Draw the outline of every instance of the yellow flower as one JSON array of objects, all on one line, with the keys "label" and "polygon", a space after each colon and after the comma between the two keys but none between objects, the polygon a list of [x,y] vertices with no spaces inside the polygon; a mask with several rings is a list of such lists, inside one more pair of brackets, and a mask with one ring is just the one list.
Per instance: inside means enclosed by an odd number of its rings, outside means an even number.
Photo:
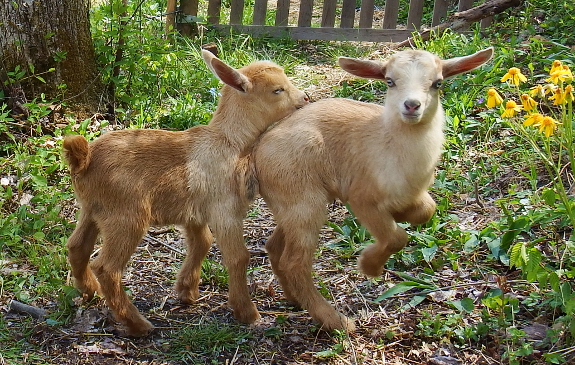
[{"label": "yellow flower", "polygon": [[527,78],[522,74],[520,69],[516,67],[513,67],[508,70],[508,72],[501,78],[501,82],[505,82],[506,80],[509,84],[513,84],[517,86],[522,82],[526,82]]},{"label": "yellow flower", "polygon": [[573,75],[568,65],[562,65],[563,70],[567,76],[565,81],[569,83],[573,81]]},{"label": "yellow flower", "polygon": [[553,134],[557,124],[561,124],[559,122],[548,116],[546,116],[536,125],[539,126],[539,131],[540,133],[544,133],[546,137],[550,137]]},{"label": "yellow flower", "polygon": [[545,95],[545,91],[546,91],[542,85],[538,84],[530,89],[529,94],[532,97],[536,97],[543,98]]},{"label": "yellow flower", "polygon": [[552,65],[551,69],[549,73],[551,74],[559,69],[563,68],[562,67],[562,62],[558,60],[554,60],[552,64]]},{"label": "yellow flower", "polygon": [[525,120],[523,123],[524,126],[532,126],[530,125],[538,126],[541,121],[542,121],[544,117],[542,114],[538,113],[532,113],[525,116],[526,119]]},{"label": "yellow flower", "polygon": [[571,85],[566,85],[564,89],[564,101],[570,103],[572,103],[575,99],[573,92],[574,92],[574,87]]},{"label": "yellow flower", "polygon": [[554,95],[548,98],[548,100],[554,100],[553,105],[560,105],[564,104],[565,98],[564,92],[562,88],[561,87],[557,87],[554,91]]},{"label": "yellow flower", "polygon": [[522,94],[521,96],[521,100],[524,110],[528,112],[533,110],[536,109],[538,103],[527,94]]},{"label": "yellow flower", "polygon": [[568,66],[566,70],[565,68],[558,69],[550,74],[550,77],[545,81],[551,82],[556,85],[560,83],[560,82],[569,81],[573,79],[573,76]]},{"label": "yellow flower", "polygon": [[515,101],[511,100],[506,103],[506,110],[503,112],[502,117],[506,118],[510,118],[514,116],[515,116],[516,113],[521,111],[522,110],[522,106],[521,105],[517,105]]},{"label": "yellow flower", "polygon": [[490,88],[487,92],[488,95],[487,100],[487,106],[488,108],[492,108],[496,106],[501,104],[503,102],[503,98],[500,95],[494,88]]}]

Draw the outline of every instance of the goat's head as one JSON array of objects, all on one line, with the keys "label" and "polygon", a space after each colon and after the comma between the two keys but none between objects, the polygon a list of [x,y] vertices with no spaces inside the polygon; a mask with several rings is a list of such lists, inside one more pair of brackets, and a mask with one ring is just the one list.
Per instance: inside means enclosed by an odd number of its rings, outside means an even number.
[{"label": "goat's head", "polygon": [[447,78],[473,69],[488,61],[493,56],[493,48],[491,47],[471,55],[443,60],[435,55],[426,51],[418,50],[407,50],[396,53],[388,60],[384,62],[379,61],[361,60],[343,57],[338,58],[339,65],[346,71],[360,77],[385,80],[388,86],[386,101],[386,107],[390,113],[396,113],[404,123],[413,124],[428,121],[436,115],[439,105],[439,89],[443,80]]},{"label": "goat's head", "polygon": [[222,89],[222,100],[234,99],[234,102],[221,103],[219,104],[231,105],[239,109],[247,108],[254,113],[253,117],[268,125],[283,118],[307,104],[309,100],[306,94],[295,87],[286,75],[281,67],[271,61],[257,61],[237,70],[224,63],[208,51],[202,49],[202,57],[210,69],[220,80],[226,84]]}]

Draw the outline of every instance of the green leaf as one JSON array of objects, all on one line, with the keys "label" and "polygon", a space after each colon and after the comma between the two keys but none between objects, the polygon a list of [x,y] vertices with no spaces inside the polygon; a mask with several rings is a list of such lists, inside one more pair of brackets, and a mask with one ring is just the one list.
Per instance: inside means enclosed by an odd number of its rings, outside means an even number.
[{"label": "green leaf", "polygon": [[473,311],[475,307],[474,302],[471,298],[462,298],[464,299],[453,301],[452,301],[447,302],[460,311],[469,313]]},{"label": "green leaf", "polygon": [[35,76],[36,78],[37,79],[43,83],[46,83],[45,79],[40,76],[35,75],[37,76]]},{"label": "green leaf", "polygon": [[556,199],[556,195],[554,190],[550,188],[545,188],[544,190],[543,188],[542,197],[543,199],[546,203],[547,204],[551,206],[555,206]]},{"label": "green leaf", "polygon": [[416,295],[406,304],[400,308],[400,313],[415,307],[421,303],[426,297],[425,295]]},{"label": "green leaf", "polygon": [[424,248],[422,250],[422,254],[425,261],[429,263],[432,260],[436,253],[438,248],[437,245],[434,244],[433,246]]},{"label": "green leaf", "polygon": [[524,263],[522,259],[521,252],[521,248],[523,245],[523,243],[516,243],[511,247],[510,252],[510,266],[521,267],[522,267]]},{"label": "green leaf", "polygon": [[414,288],[429,289],[434,288],[431,286],[422,284],[418,282],[410,281],[406,281],[399,283],[387,290],[381,295],[375,299],[375,302],[379,302],[390,297],[407,291]]}]

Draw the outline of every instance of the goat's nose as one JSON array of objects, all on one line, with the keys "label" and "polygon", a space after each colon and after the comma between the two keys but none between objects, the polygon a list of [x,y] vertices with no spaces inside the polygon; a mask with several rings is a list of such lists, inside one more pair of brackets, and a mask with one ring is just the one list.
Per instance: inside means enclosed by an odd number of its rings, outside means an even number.
[{"label": "goat's nose", "polygon": [[409,99],[404,102],[404,105],[409,112],[413,112],[417,110],[421,106],[421,102],[417,100]]}]

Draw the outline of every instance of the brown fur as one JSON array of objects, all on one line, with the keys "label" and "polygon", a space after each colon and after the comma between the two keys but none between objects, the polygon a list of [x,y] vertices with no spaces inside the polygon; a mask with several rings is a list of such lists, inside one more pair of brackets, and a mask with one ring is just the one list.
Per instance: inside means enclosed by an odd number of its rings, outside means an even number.
[{"label": "brown fur", "polygon": [[[209,125],[196,127],[177,132],[158,130],[122,130],[107,133],[89,144],[82,136],[67,136],[63,142],[64,155],[70,167],[73,185],[81,209],[77,226],[67,243],[69,260],[77,287],[90,299],[96,291],[104,296],[116,319],[127,327],[128,334],[138,336],[147,334],[153,327],[138,311],[123,290],[121,280],[126,264],[150,225],[176,224],[183,227],[187,241],[187,256],[177,277],[176,288],[179,299],[186,303],[194,302],[198,297],[201,263],[212,243],[212,229],[222,252],[224,263],[229,272],[229,301],[237,320],[249,323],[260,317],[249,296],[245,275],[250,256],[243,242],[242,220],[249,205],[249,197],[254,195],[254,182],[249,182],[249,157],[245,155],[259,135],[269,126],[307,103],[307,96],[293,86],[280,67],[270,62],[256,62],[239,70],[232,68],[204,50],[202,55],[209,68],[225,83],[219,105]],[[98,236],[103,239],[101,251],[89,266],[89,260]]]},{"label": "brown fur", "polygon": [[335,310],[315,288],[312,277],[312,262],[319,231],[326,219],[326,204],[336,198],[350,205],[354,213],[377,241],[364,249],[359,260],[359,269],[369,276],[379,276],[388,257],[403,248],[408,240],[407,234],[396,222],[404,221],[414,224],[421,224],[430,220],[436,205],[426,190],[433,181],[435,167],[440,156],[443,139],[444,114],[434,82],[475,68],[490,59],[494,50],[488,49],[469,56],[443,61],[428,52],[414,50],[399,52],[386,62],[368,61],[340,58],[339,63],[347,71],[359,76],[387,80],[389,85],[385,107],[346,99],[325,99],[309,105],[291,115],[263,134],[254,148],[252,160],[259,183],[260,193],[272,211],[278,225],[266,244],[273,270],[280,282],[288,299],[307,309],[313,318],[322,324],[325,329],[338,329],[355,330],[354,322]]}]

